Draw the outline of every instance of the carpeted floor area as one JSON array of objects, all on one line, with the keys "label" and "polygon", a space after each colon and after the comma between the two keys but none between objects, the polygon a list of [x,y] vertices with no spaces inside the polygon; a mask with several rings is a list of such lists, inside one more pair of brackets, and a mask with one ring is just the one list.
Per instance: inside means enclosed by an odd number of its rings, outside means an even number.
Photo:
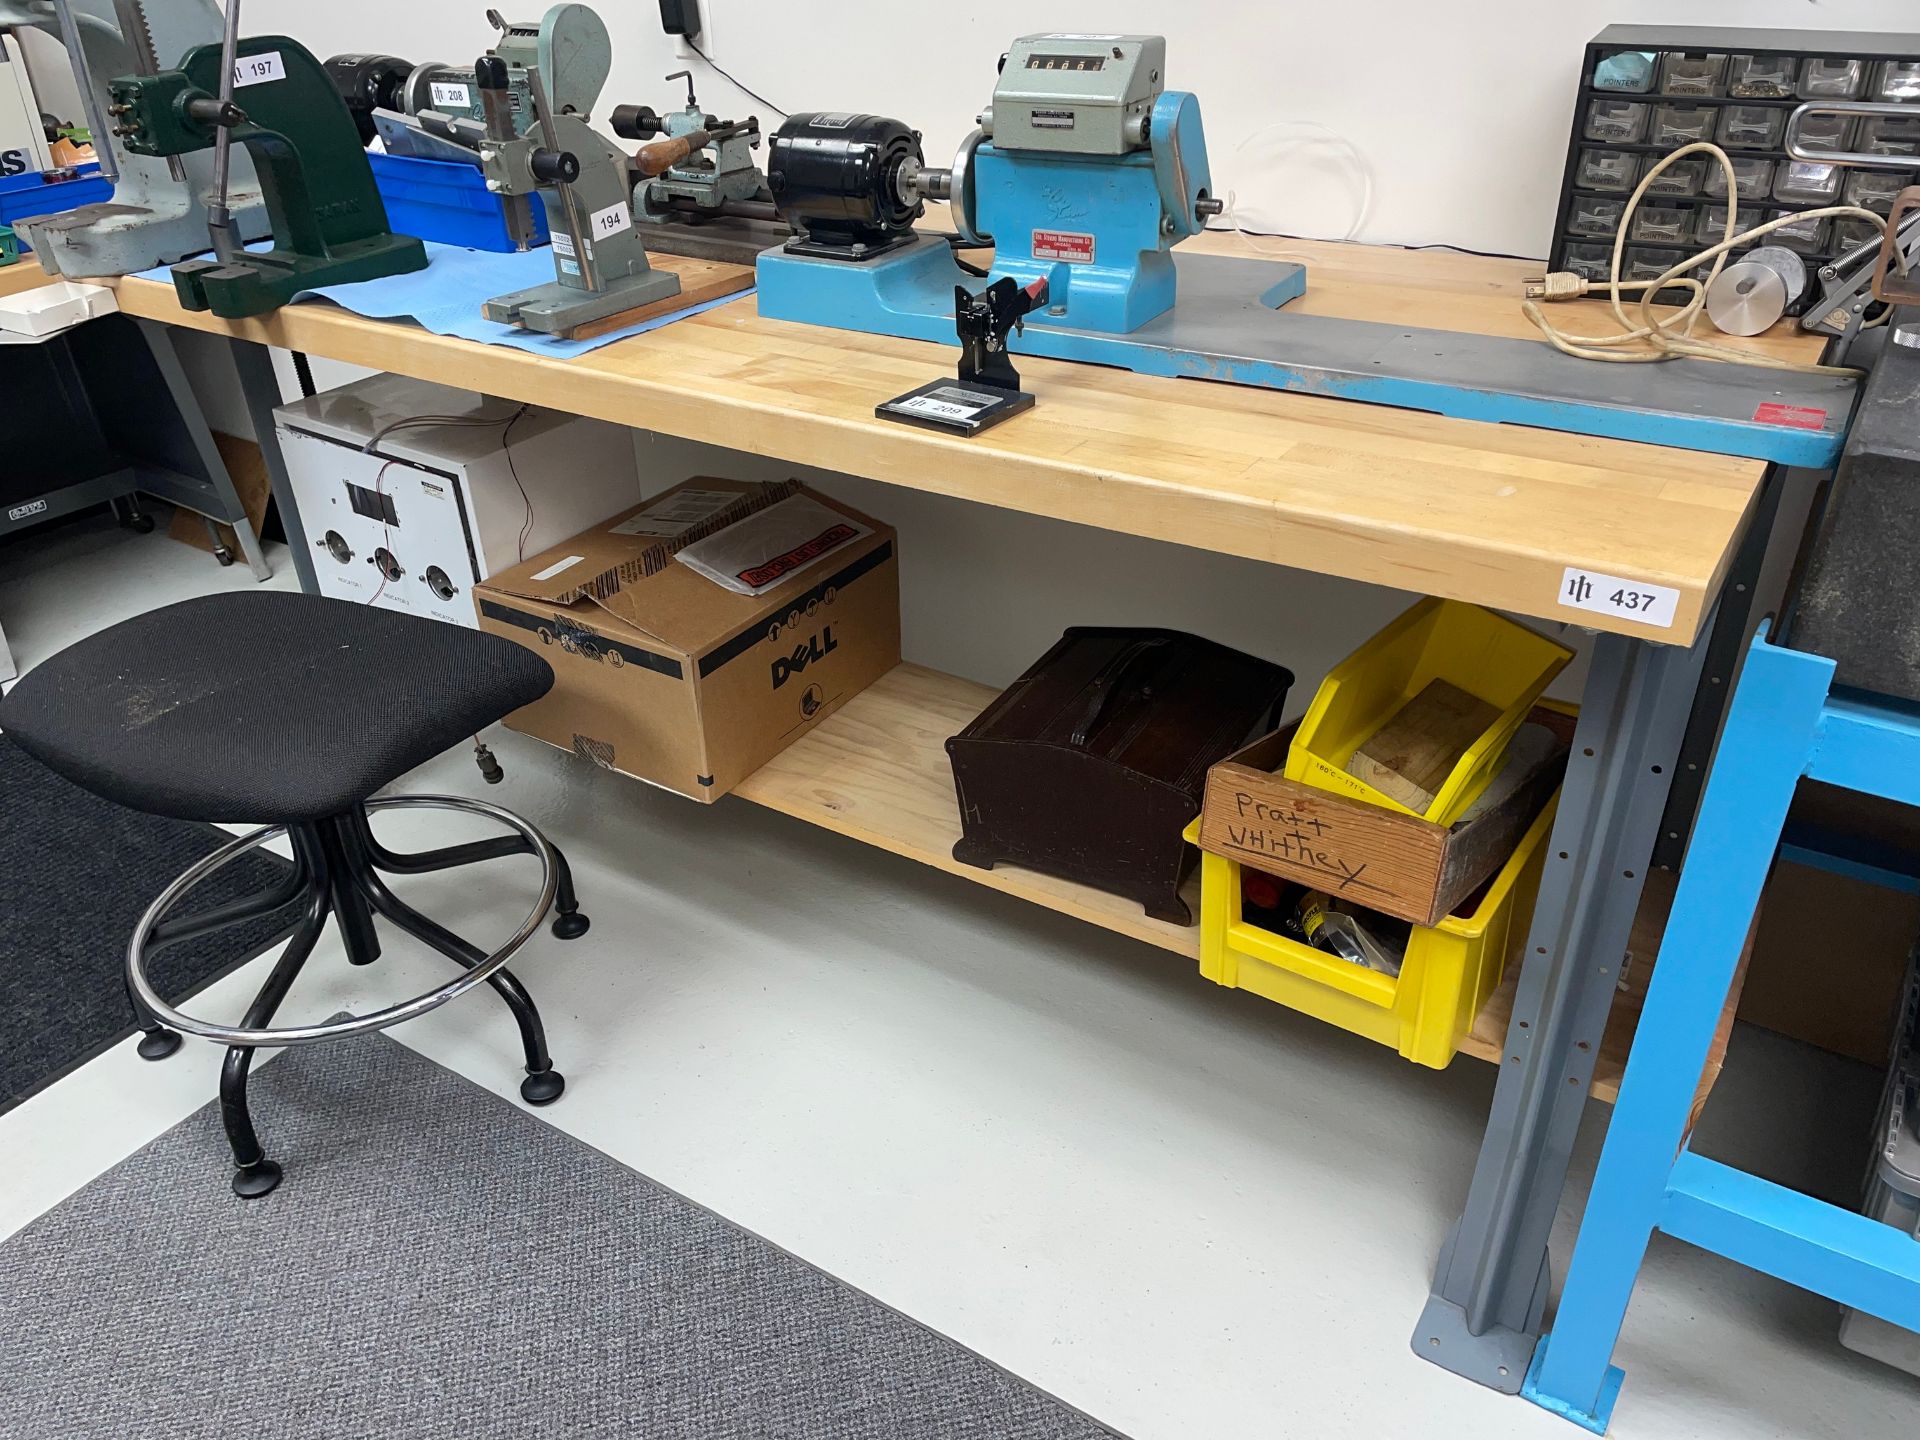
[{"label": "carpeted floor area", "polygon": [[[0,1111],[6,1110],[121,1039],[136,1027],[122,982],[127,945],[138,917],[170,880],[229,838],[211,826],[143,815],[94,796],[58,776],[0,734]],[[161,993],[177,1003],[267,947],[285,927],[272,917],[160,952],[147,971]],[[257,852],[228,867],[188,898],[189,909],[207,908],[265,888],[284,874],[284,861]]]},{"label": "carpeted floor area", "polygon": [[289,1051],[257,1072],[251,1100],[268,1152],[287,1168],[283,1185],[259,1202],[234,1198],[216,1105],[202,1109],[0,1245],[0,1293],[10,1298],[0,1337],[0,1434],[83,1440],[244,1435],[254,1440],[391,1436],[505,1440],[542,1436],[754,1440],[1094,1440],[1114,1433],[969,1351],[651,1181],[383,1035]]}]

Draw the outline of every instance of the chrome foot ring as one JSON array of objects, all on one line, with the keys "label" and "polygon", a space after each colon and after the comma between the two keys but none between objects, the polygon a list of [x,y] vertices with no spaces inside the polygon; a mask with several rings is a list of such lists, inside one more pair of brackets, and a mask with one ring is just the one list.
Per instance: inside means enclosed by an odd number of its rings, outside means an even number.
[{"label": "chrome foot ring", "polygon": [[173,1007],[154,990],[144,973],[145,946],[153,929],[186,894],[214,873],[261,846],[288,833],[288,825],[264,827],[235,838],[185,871],[149,906],[136,927],[127,955],[128,983],[144,1009],[162,1025],[224,1045],[274,1047],[317,1043],[382,1030],[429,1012],[461,996],[500,972],[547,918],[556,898],[558,867],[556,851],[535,826],[509,810],[481,801],[451,795],[388,796],[365,801],[365,809],[411,808],[456,810],[489,818],[521,834],[542,865],[541,892],[531,912],[505,944],[448,983],[422,995],[361,1016],[321,1024],[250,1029],[197,1019]]}]

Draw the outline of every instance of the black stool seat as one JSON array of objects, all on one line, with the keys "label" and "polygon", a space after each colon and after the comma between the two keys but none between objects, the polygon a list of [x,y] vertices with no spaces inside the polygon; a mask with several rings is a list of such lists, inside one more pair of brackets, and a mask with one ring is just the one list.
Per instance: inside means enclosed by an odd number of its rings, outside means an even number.
[{"label": "black stool seat", "polygon": [[543,659],[503,639],[441,622],[303,594],[245,591],[203,597],[154,610],[81,641],[28,672],[0,705],[0,728],[49,767],[95,793],[140,811],[185,819],[280,825],[337,816],[405,773],[549,691],[554,679]]}]

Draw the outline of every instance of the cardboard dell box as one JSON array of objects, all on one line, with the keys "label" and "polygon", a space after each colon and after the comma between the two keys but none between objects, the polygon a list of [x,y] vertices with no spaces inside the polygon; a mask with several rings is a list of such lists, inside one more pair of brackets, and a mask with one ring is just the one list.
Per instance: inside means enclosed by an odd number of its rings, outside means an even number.
[{"label": "cardboard dell box", "polygon": [[[543,654],[555,670],[555,686],[545,697],[506,718],[509,727],[588,757],[596,763],[707,803],[720,797],[900,661],[898,574],[893,530],[790,481],[773,487],[698,477],[473,587],[480,628]],[[793,516],[796,510],[823,523],[771,553],[754,551],[738,575],[762,593],[736,594],[676,557],[700,555],[711,537],[743,537]],[[823,516],[804,508],[814,502],[833,513]]]}]

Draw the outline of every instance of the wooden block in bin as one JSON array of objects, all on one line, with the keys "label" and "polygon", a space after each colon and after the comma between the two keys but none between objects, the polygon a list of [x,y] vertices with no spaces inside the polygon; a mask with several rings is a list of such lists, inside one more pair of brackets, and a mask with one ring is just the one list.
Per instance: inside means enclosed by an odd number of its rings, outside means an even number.
[{"label": "wooden block in bin", "polygon": [[1487,812],[1447,827],[1290,780],[1281,775],[1294,726],[1259,739],[1209,770],[1200,831],[1201,848],[1377,911],[1421,925],[1432,925],[1451,913],[1501,867],[1561,782],[1575,718],[1563,709],[1542,705],[1533,710],[1528,722],[1548,727],[1559,742],[1548,759]]},{"label": "wooden block in bin", "polygon": [[1501,718],[1499,708],[1442,679],[1434,679],[1402,707],[1354,751],[1346,766],[1347,772],[1421,815],[1428,811],[1465,751]]}]

